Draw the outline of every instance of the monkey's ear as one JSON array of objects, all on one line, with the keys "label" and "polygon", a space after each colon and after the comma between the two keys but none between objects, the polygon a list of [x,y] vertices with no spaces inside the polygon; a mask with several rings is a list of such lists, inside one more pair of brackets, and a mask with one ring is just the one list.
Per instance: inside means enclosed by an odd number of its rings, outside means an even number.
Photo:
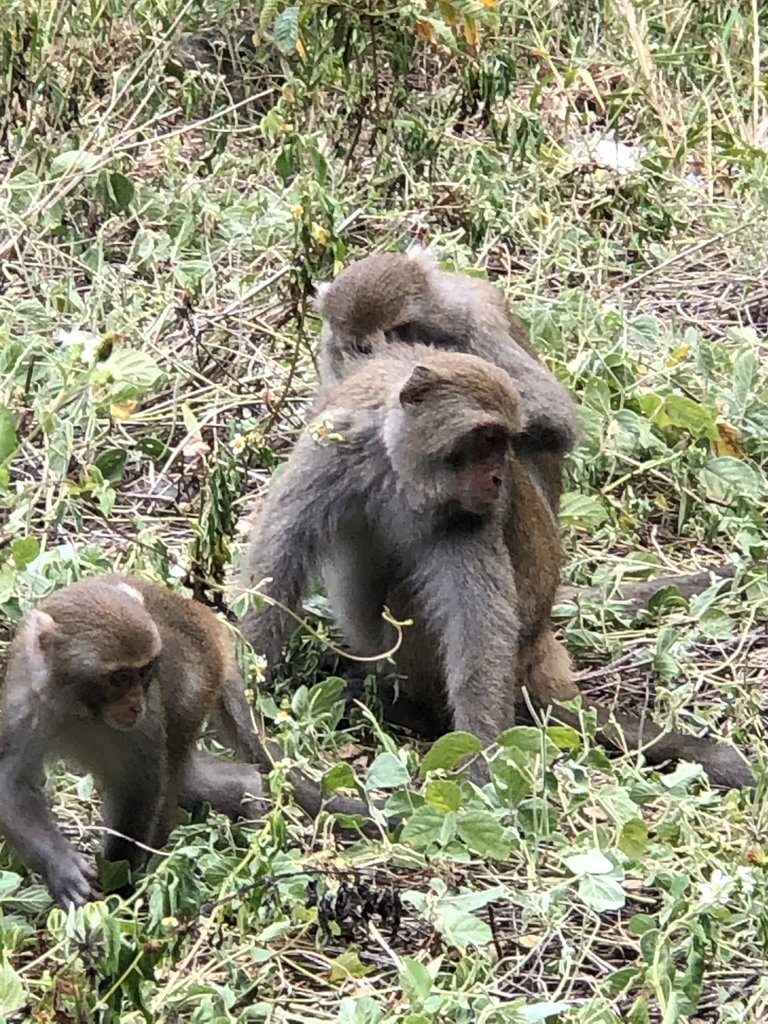
[{"label": "monkey's ear", "polygon": [[313,284],[314,290],[314,294],[310,298],[310,303],[318,312],[322,313],[324,301],[326,295],[331,286],[331,282],[319,282]]},{"label": "monkey's ear", "polygon": [[405,406],[410,404],[417,405],[423,402],[438,385],[442,379],[434,370],[422,365],[417,365],[413,369],[409,377],[400,390],[399,398],[401,405]]},{"label": "monkey's ear", "polygon": [[54,638],[59,631],[58,625],[50,615],[40,610],[33,610],[27,617],[25,629],[33,642],[40,651],[44,652],[49,649]]}]

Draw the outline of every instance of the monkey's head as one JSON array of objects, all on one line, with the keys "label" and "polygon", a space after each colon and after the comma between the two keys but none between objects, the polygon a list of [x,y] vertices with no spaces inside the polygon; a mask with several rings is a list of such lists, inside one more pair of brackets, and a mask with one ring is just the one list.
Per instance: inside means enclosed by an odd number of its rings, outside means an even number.
[{"label": "monkey's head", "polygon": [[513,383],[504,372],[475,357],[457,353],[442,353],[433,364],[416,365],[397,391],[397,404],[391,408],[385,423],[384,438],[393,468],[401,483],[409,504],[417,511],[459,512],[483,518],[493,513],[503,500],[513,439],[521,428],[521,416]]},{"label": "monkey's head", "polygon": [[63,704],[71,715],[91,717],[118,731],[130,730],[144,717],[147,704],[147,694],[161,648],[161,637],[139,591],[123,581],[111,582],[107,579],[86,579],[53,593],[26,621],[23,633],[37,661],[44,667],[44,675],[54,699]]},{"label": "monkey's head", "polygon": [[369,355],[384,342],[386,333],[411,322],[421,312],[429,286],[429,277],[432,261],[426,254],[378,253],[349,264],[333,282],[317,284],[315,303],[326,325],[324,339],[325,345]]}]

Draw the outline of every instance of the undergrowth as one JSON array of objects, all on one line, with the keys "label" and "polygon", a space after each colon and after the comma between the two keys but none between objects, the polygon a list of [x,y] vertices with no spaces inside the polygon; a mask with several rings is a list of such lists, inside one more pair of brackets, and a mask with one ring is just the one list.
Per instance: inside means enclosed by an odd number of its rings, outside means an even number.
[{"label": "undergrowth", "polygon": [[[458,0],[340,4],[270,0],[244,13],[232,0],[95,0],[79,4],[5,0],[0,28],[0,621],[4,646],[24,612],[54,587],[103,569],[137,570],[210,600],[226,597],[251,508],[300,429],[315,380],[312,287],[357,255],[427,241],[444,264],[489,275],[516,306],[551,369],[575,392],[582,410],[583,442],[570,460],[562,513],[568,582],[599,584],[607,600],[558,607],[556,616],[586,691],[652,712],[659,723],[732,738],[763,771],[767,746],[763,718],[768,672],[766,549],[768,125],[762,45],[768,41],[757,2],[591,0],[575,3]],[[291,680],[275,693],[259,693],[257,662],[250,660],[255,695],[288,752],[331,788],[351,783],[386,792],[407,818],[400,838],[341,843],[324,819],[309,825],[274,772],[275,807],[258,828],[213,817],[180,825],[128,903],[113,897],[66,916],[5,847],[0,855],[0,1011],[8,1021],[342,1021],[346,1024],[568,1021],[589,1024],[764,1021],[768,1007],[764,795],[713,793],[697,766],[652,772],[638,756],[607,757],[586,718],[583,735],[523,726],[504,737],[488,788],[478,792],[455,770],[456,740],[431,748],[386,732],[371,713],[345,724],[338,680],[322,678],[315,649],[299,641]],[[716,584],[690,603],[666,593],[635,619],[609,598],[617,579],[725,564],[739,567],[733,589]],[[56,773],[56,812],[75,843],[96,847],[99,815],[89,779]]]}]

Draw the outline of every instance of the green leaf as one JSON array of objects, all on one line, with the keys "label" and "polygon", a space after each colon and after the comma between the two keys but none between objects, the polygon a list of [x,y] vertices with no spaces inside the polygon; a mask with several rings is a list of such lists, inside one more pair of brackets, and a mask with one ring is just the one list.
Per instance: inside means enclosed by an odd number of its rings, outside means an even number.
[{"label": "green leaf", "polygon": [[110,190],[113,202],[113,206],[116,212],[123,212],[128,209],[135,196],[135,189],[132,183],[126,176],[119,172],[115,171],[109,173],[108,180]]},{"label": "green leaf", "polygon": [[287,56],[295,53],[299,37],[299,6],[292,6],[283,10],[275,19],[272,32],[275,44],[282,54]]},{"label": "green leaf", "polygon": [[349,978],[362,978],[378,969],[374,964],[364,964],[355,950],[349,949],[340,954],[331,964],[329,975],[329,980],[333,983],[345,980]]},{"label": "green leaf", "polygon": [[580,734],[577,730],[567,726],[561,725],[547,726],[546,732],[548,737],[556,746],[560,750],[579,750],[582,744],[582,739]]},{"label": "green leaf", "polygon": [[30,536],[14,539],[11,544],[11,554],[15,565],[17,569],[21,570],[37,558],[40,551],[40,543],[37,538]]},{"label": "green leaf", "polygon": [[511,842],[508,831],[501,824],[490,812],[482,810],[468,811],[460,816],[457,826],[458,835],[462,839],[469,849],[481,856],[501,861],[507,860],[511,852]]},{"label": "green leaf", "polygon": [[642,819],[636,818],[626,822],[622,828],[617,844],[619,849],[627,856],[636,859],[642,858],[646,853],[648,846],[648,827]]},{"label": "green leaf", "polygon": [[446,939],[461,949],[471,946],[480,948],[489,944],[493,937],[489,925],[484,921],[451,905],[441,904],[437,916],[437,926]]},{"label": "green leaf", "polygon": [[54,157],[50,165],[50,171],[53,176],[61,175],[72,172],[79,172],[90,173],[98,169],[100,162],[100,157],[85,150],[67,150]]},{"label": "green leaf", "polygon": [[113,351],[111,355],[93,371],[94,379],[105,379],[128,384],[139,392],[150,390],[162,376],[162,372],[153,358],[140,350],[127,348],[120,348]]},{"label": "green leaf", "polygon": [[585,853],[575,854],[564,859],[565,866],[576,876],[608,874],[614,870],[614,865],[599,849],[593,849]]},{"label": "green leaf", "polygon": [[349,764],[344,763],[340,763],[335,765],[323,774],[321,782],[321,791],[323,795],[341,789],[357,790],[357,778],[355,772]]},{"label": "green leaf", "polygon": [[339,700],[347,684],[345,680],[339,677],[332,676],[311,687],[308,694],[308,709],[313,713],[330,711]]},{"label": "green leaf", "polygon": [[482,750],[482,744],[478,739],[469,733],[458,731],[446,734],[435,741],[423,759],[420,767],[419,778],[424,779],[429,771],[440,769],[451,769],[464,757],[477,753]]},{"label": "green leaf", "polygon": [[103,479],[112,482],[116,482],[122,478],[129,454],[124,449],[113,448],[102,452],[95,460],[94,465],[99,471]]},{"label": "green leaf", "polygon": [[29,1002],[20,975],[5,961],[0,966],[0,1013],[8,1015],[19,1009]]},{"label": "green leaf", "polygon": [[717,439],[718,435],[716,424],[716,413],[714,409],[709,408],[686,396],[674,394],[666,396],[664,403],[665,411],[672,426],[680,428],[689,432],[695,437],[706,437],[713,440]]},{"label": "green leaf", "polygon": [[639,937],[649,931],[657,928],[657,921],[652,915],[641,913],[633,915],[629,920],[627,925],[629,933]]},{"label": "green leaf", "polygon": [[599,526],[607,519],[608,513],[601,501],[588,495],[577,492],[567,492],[562,496],[560,508],[560,521],[564,526],[575,529],[589,529]]},{"label": "green leaf", "polygon": [[716,500],[724,500],[735,497],[758,499],[764,496],[766,489],[765,480],[759,470],[732,456],[720,456],[708,460],[700,474],[701,483],[708,495]]},{"label": "green leaf", "polygon": [[424,848],[439,841],[442,829],[446,816],[430,807],[424,806],[415,810],[405,823],[401,832],[401,841],[416,848]]},{"label": "green leaf", "polygon": [[589,875],[581,878],[578,888],[579,896],[586,905],[597,912],[622,909],[626,901],[626,893],[618,881],[605,875]]},{"label": "green leaf", "polygon": [[558,751],[554,744],[550,741],[546,733],[537,727],[527,726],[517,726],[506,730],[499,736],[498,741],[499,746],[514,750],[539,754],[544,750],[546,758],[556,757]]},{"label": "green leaf", "polygon": [[673,771],[660,774],[660,781],[666,790],[672,790],[679,787],[685,789],[694,780],[700,778],[703,774],[703,770],[700,764],[684,761],[680,761],[677,766]]},{"label": "green leaf", "polygon": [[365,785],[366,789],[388,789],[408,784],[410,780],[410,775],[407,769],[396,755],[388,752],[384,752],[376,757],[368,769]]},{"label": "green leaf", "polygon": [[429,781],[425,786],[424,797],[427,805],[444,813],[458,810],[461,803],[461,790],[459,785],[451,780],[436,778]]},{"label": "green leaf", "polygon": [[401,967],[398,978],[401,989],[411,1003],[420,1007],[430,994],[434,983],[429,971],[426,966],[411,956],[403,956],[401,960]]},{"label": "green leaf", "polygon": [[16,451],[18,447],[18,441],[15,423],[15,419],[10,409],[4,406],[0,406],[0,463],[4,462],[12,456]]}]

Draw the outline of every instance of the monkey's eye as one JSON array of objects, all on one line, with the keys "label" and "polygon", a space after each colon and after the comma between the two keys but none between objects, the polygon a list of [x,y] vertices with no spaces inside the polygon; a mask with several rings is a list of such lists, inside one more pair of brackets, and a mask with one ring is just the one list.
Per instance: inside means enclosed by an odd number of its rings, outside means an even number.
[{"label": "monkey's eye", "polygon": [[122,689],[129,688],[135,682],[135,670],[129,669],[120,669],[113,672],[108,678],[108,685],[114,689]]},{"label": "monkey's eye", "polygon": [[466,465],[467,459],[467,453],[462,450],[456,450],[448,455],[445,460],[447,466],[454,470],[461,470]]},{"label": "monkey's eye", "polygon": [[139,678],[142,686],[146,689],[149,685],[153,677],[157,662],[157,659],[153,659],[138,670]]}]

